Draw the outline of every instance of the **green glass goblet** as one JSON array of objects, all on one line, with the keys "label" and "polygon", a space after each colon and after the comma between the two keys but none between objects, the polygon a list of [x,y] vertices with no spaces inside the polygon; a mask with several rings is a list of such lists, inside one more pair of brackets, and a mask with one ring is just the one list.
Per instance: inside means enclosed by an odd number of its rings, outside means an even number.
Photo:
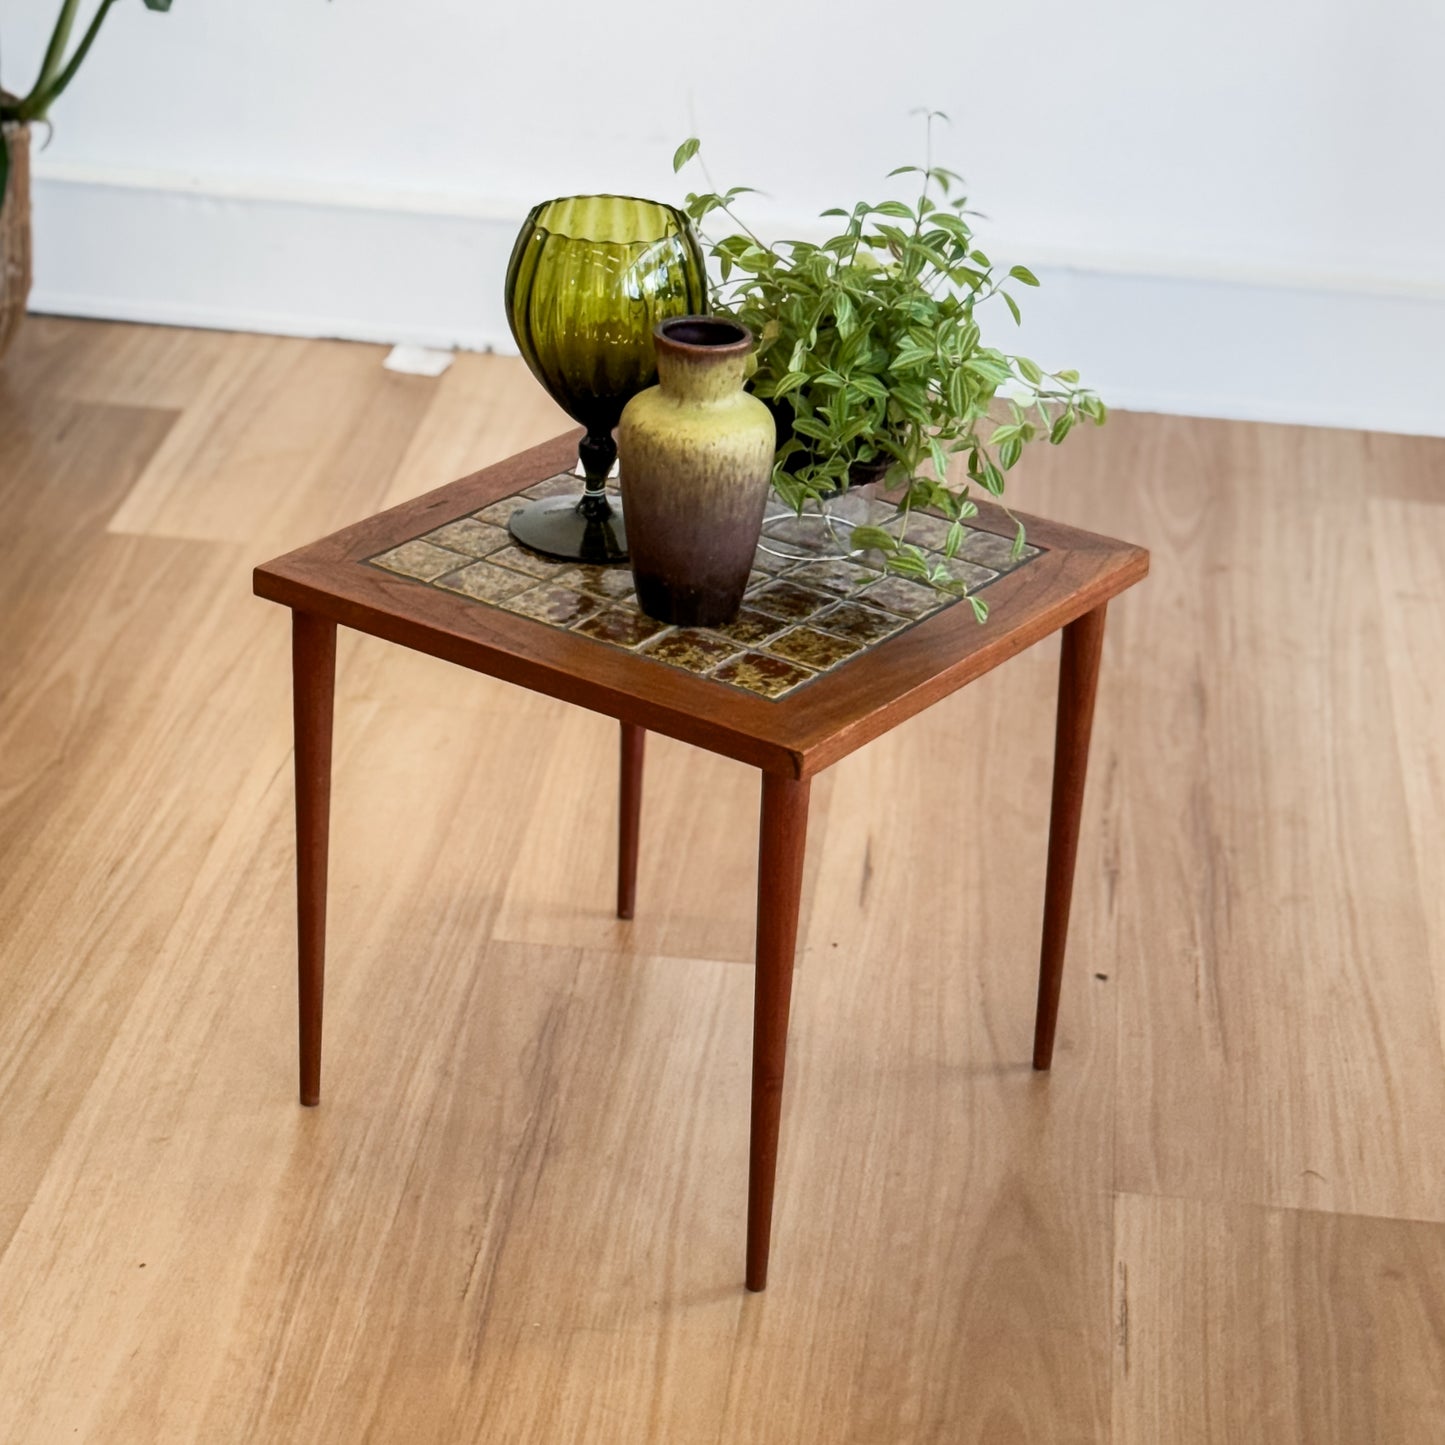
[{"label": "green glass goblet", "polygon": [[507,271],[505,301],[512,333],[532,373],[566,412],[587,429],[578,451],[586,479],[583,494],[534,501],[511,516],[509,530],[521,544],[549,556],[593,563],[625,562],[628,553],[620,504],[608,499],[605,482],[618,453],[612,433],[628,400],[658,380],[652,330],[660,320],[703,312],[706,306],[706,271],[700,247],[684,213],[663,203],[630,197],[599,195],[555,199],[534,207],[518,236]]}]

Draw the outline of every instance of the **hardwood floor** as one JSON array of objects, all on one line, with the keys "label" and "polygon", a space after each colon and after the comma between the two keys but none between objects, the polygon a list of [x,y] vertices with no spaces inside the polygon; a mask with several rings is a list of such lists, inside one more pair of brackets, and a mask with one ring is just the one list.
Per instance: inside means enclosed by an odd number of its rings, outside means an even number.
[{"label": "hardwood floor", "polygon": [[1127,414],[1020,468],[1019,505],[1150,546],[1152,577],[1110,608],[1055,1066],[1047,1078],[1029,1068],[1050,775],[1056,647],[1040,647],[823,774],[814,789],[770,1289],[742,1292],[756,781],[744,767],[650,739],[636,922],[614,919],[616,724],[353,634],[339,645],[325,1104],[296,1106],[288,617],[249,595],[251,563],[555,433],[565,423],[516,361],[465,355],[438,381],[383,373],[377,347],[34,319],[0,367],[0,1423],[7,1442],[664,1442],[669,1445],[1270,1442],[1435,1445],[1445,1425],[1445,441]]}]

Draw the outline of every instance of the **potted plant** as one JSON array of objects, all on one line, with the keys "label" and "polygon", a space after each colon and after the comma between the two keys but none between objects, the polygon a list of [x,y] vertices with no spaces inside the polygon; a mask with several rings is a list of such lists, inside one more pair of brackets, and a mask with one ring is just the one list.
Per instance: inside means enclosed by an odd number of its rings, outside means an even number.
[{"label": "potted plant", "polygon": [[[748,187],[689,193],[685,208],[701,231],[709,216],[724,215],[737,229],[714,240],[703,231],[704,248],[716,265],[712,309],[749,327],[758,342],[751,389],[773,409],[780,433],[772,479],[779,496],[796,510],[861,482],[879,480],[901,488],[900,527],[857,526],[850,537],[854,550],[879,549],[888,569],[956,591],[968,589],[906,537],[911,508],[933,507],[951,522],[943,556],[951,559],[964,540],[963,520],[978,511],[969,497],[970,483],[1001,499],[1008,474],[1029,442],[1044,438],[1057,446],[1082,419],[1103,423],[1106,407],[1072,370],[1047,372],[1032,360],[985,345],[977,313],[984,303],[999,297],[1017,324],[1021,311],[1008,285],[1037,287],[1036,276],[1019,264],[1002,273],[976,244],[958,175],[932,163],[932,125],[943,113],[929,112],[924,165],[900,166],[889,175],[918,177],[917,199],[866,202],[821,213],[842,221],[838,234],[824,241],[765,241],[736,214],[735,203]],[[700,147],[695,137],[684,142],[674,155],[674,173],[694,159]],[[952,455],[962,455],[967,482],[950,483],[947,466]],[[1015,554],[1025,545],[1022,525],[1016,523]],[[971,599],[981,621],[988,610],[980,597]]]},{"label": "potted plant", "polygon": [[[109,11],[118,0],[103,0],[78,43],[71,49],[70,44],[81,0],[63,0],[37,79],[28,93],[21,97],[0,87],[0,355],[4,351],[25,313],[31,278],[30,200],[29,191],[29,129],[32,122],[46,122],[51,105],[68,86],[91,48]],[[169,11],[172,0],[143,0],[148,10]]]}]

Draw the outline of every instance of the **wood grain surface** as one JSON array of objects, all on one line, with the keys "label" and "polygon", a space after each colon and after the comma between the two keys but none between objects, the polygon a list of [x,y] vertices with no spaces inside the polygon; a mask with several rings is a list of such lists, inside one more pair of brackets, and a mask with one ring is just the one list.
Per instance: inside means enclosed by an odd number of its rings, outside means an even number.
[{"label": "wood grain surface", "polygon": [[253,563],[557,433],[558,414],[516,361],[466,357],[437,382],[381,372],[382,349],[31,318],[0,372],[0,1441],[31,1442],[737,1442],[1436,1445],[1445,1415],[1445,732],[1445,442],[1126,414],[1019,468],[1020,507],[1151,548],[1152,579],[1110,605],[1053,1072],[1029,1068],[1059,654],[1042,645],[840,761],[814,783],[768,1293],[746,1296],[736,1268],[744,1226],[757,782],[746,767],[651,737],[634,923],[616,920],[617,723],[345,630],[338,640],[324,1107],[296,1105],[289,619],[249,594]]}]

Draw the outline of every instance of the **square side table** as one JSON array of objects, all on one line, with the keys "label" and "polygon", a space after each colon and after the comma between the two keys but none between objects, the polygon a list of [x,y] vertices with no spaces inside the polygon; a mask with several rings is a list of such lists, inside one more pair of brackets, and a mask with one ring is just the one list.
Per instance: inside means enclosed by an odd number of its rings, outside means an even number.
[{"label": "square side table", "polygon": [[1137,547],[1043,520],[1026,518],[1029,546],[1021,559],[1011,556],[1012,525],[998,508],[983,505],[952,565],[989,602],[989,620],[980,626],[968,604],[846,560],[760,551],[739,621],[723,629],[662,628],[638,610],[626,568],[588,568],[546,560],[512,545],[504,519],[519,502],[567,486],[578,434],[574,431],[256,568],[254,591],[292,609],[296,796],[301,1103],[319,1102],[336,628],[343,625],[616,718],[621,725],[618,915],[630,919],[635,905],[645,734],[652,730],[756,766],[761,782],[746,1285],[761,1291],[767,1280],[785,1057],[811,779],[818,772],[1057,630],[1062,630],[1055,759],[1033,1064],[1047,1070],[1052,1056],[1106,603],[1147,575],[1149,554]]}]

